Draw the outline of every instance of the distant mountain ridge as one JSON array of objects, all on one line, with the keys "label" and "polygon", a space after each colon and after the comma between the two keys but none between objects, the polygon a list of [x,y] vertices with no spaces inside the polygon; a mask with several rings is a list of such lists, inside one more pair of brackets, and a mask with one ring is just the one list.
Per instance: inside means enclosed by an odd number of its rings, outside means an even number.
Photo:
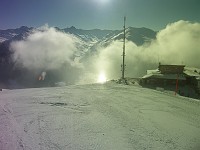
[{"label": "distant mountain ridge", "polygon": [[[101,41],[118,40],[123,39],[123,30],[108,30],[94,29],[88,30],[78,29],[73,26],[69,28],[67,28],[61,29],[57,27],[55,27],[56,30],[75,35],[77,37],[86,42],[93,42],[93,43]],[[150,29],[146,28],[140,28],[128,27],[126,30],[126,39],[133,42],[137,45],[139,46],[152,39],[155,39],[156,37],[156,32]],[[31,31],[35,29],[36,30],[37,28],[22,26],[22,27],[14,29],[0,30],[0,43],[2,43],[6,41],[20,40],[26,37]]]},{"label": "distant mountain ridge", "polygon": [[77,29],[73,26],[69,28],[61,29],[66,33],[68,33],[73,34],[81,38],[81,39],[85,39],[86,38],[100,40],[106,36],[108,34],[112,32],[112,30],[107,30],[95,29],[89,30]]},{"label": "distant mountain ridge", "polygon": [[12,40],[17,39],[15,40],[19,39],[16,37],[21,37],[23,34],[28,33],[35,28],[31,27],[22,26],[19,28],[14,29],[0,30],[0,43],[1,43],[8,40]]}]

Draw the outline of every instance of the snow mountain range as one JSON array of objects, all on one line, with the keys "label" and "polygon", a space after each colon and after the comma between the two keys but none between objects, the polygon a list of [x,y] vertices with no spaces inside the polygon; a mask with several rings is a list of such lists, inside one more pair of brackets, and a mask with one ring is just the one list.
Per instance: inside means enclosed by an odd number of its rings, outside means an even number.
[{"label": "snow mountain range", "polygon": [[[0,77],[0,86],[3,86],[12,80],[12,83],[17,77],[17,79],[22,76],[22,69],[24,73],[24,68],[17,68],[16,70],[15,64],[16,63],[12,61],[11,57],[12,53],[10,50],[10,45],[13,41],[17,41],[26,40],[27,37],[34,31],[39,30],[39,29],[31,27],[22,26],[22,27],[15,29],[0,30],[0,68],[1,72]],[[61,32],[75,36],[80,41],[78,44],[78,53],[77,51],[74,57],[77,57],[86,55],[90,55],[98,45],[105,47],[112,43],[112,42],[117,40],[122,41],[123,37],[123,30],[106,30],[96,29],[88,30],[78,29],[73,26],[72,27],[61,29],[57,27],[55,27],[56,30]],[[126,40],[134,42],[137,46],[142,46],[143,44],[151,42],[151,40],[155,39],[156,37],[157,32],[147,28],[140,28],[128,27],[126,30]]]},{"label": "snow mountain range", "polygon": [[[78,29],[73,26],[69,28],[67,28],[61,29],[57,27],[55,27],[56,30],[67,33],[72,34],[84,41],[87,42],[91,43],[93,42],[94,43],[102,41],[106,41],[108,42],[112,40],[119,40],[123,38],[123,30],[106,30],[96,29],[88,30]],[[141,45],[145,43],[146,42],[148,42],[156,37],[156,32],[150,29],[146,28],[140,28],[128,27],[126,30],[127,37],[126,35],[127,40],[134,42],[137,45]],[[14,29],[0,30],[0,42],[1,44],[7,41],[12,41],[21,40],[27,37],[32,31],[33,30],[37,28],[23,26],[22,27]]]}]

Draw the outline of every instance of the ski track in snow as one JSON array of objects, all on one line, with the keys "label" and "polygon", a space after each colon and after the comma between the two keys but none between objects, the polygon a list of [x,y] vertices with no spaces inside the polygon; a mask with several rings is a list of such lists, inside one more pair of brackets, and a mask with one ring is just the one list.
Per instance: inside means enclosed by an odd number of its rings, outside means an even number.
[{"label": "ski track in snow", "polygon": [[167,94],[157,91],[143,88],[136,86],[129,86],[113,84],[100,84],[82,85],[52,88],[25,89],[15,90],[3,90],[0,94],[0,150],[90,150],[106,150],[110,149],[117,150],[161,150],[200,150],[200,102],[195,100]]}]

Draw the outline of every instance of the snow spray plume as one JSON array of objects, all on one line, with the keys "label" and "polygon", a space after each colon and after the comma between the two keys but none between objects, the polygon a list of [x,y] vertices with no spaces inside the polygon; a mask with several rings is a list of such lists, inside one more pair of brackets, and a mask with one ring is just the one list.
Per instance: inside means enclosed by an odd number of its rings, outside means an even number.
[{"label": "snow spray plume", "polygon": [[[70,76],[74,78],[80,78],[81,81],[87,82],[96,82],[100,73],[104,72],[107,79],[119,79],[121,76],[122,50],[123,45],[122,41],[113,41],[108,47],[101,47],[96,49],[97,53],[92,56],[84,56],[87,57],[82,63],[84,64],[84,75],[78,70],[73,69],[81,66],[79,62],[74,61],[72,57],[77,50],[76,43],[80,44],[79,39],[71,35],[56,31],[54,28],[45,27],[42,32],[41,30],[34,31],[25,41],[14,42],[11,44],[11,48],[14,52],[14,60],[25,67],[30,69],[38,68],[44,70],[59,68],[64,64],[68,68],[62,76]],[[156,39],[147,45],[138,46],[130,41],[126,41],[126,61],[125,59],[126,66],[125,77],[139,77],[144,75],[148,69],[154,69],[158,67],[158,63],[167,64],[184,64],[188,66],[200,67],[199,61],[200,51],[200,23],[193,23],[183,20],[167,25],[166,28],[158,32]]]},{"label": "snow spray plume", "polygon": [[[13,60],[17,66],[17,67],[21,68],[25,68],[33,73],[38,72],[42,72],[40,71],[45,69],[51,79],[49,80],[59,80],[64,81],[73,78],[74,81],[80,75],[75,72],[83,67],[82,66],[77,59],[74,59],[75,52],[78,50],[76,45],[80,45],[80,40],[72,35],[57,31],[55,28],[50,28],[46,25],[33,31],[25,40],[13,42],[11,43],[10,48],[13,52]],[[43,72],[43,75],[41,75],[41,79],[44,79],[45,76]]]},{"label": "snow spray plume", "polygon": [[159,32],[157,36],[157,40],[151,44],[151,46],[146,49],[144,50],[146,50],[148,54],[152,53],[156,55],[162,63],[175,64],[185,64],[189,66],[200,67],[199,61],[198,61],[200,53],[200,23],[191,23],[187,21],[179,21],[168,25],[165,29]]},{"label": "snow spray plume", "polygon": [[77,51],[76,45],[79,41],[77,38],[71,35],[60,32],[59,32],[53,28],[48,28],[47,24],[45,27],[42,27],[37,30],[33,31],[33,33],[28,36],[26,40],[22,41],[13,42],[10,47],[13,52],[14,52],[13,59],[16,62],[31,70],[32,69],[53,69],[61,67],[64,63],[68,63],[74,66],[78,65],[73,61],[73,55],[75,51]]},{"label": "snow spray plume", "polygon": [[[131,42],[126,40],[126,68],[125,77],[137,77],[142,76],[146,74],[146,70],[151,69],[157,69],[159,61],[164,64],[184,64],[188,66],[200,67],[199,61],[200,51],[200,23],[191,23],[187,21],[181,21],[183,20],[167,25],[165,29],[161,30],[157,35],[156,40],[152,41],[149,45],[138,46]],[[103,48],[99,48],[97,51],[98,53],[90,58],[89,59],[87,65],[89,69],[86,74],[92,76],[91,80],[96,81],[98,74],[102,71],[104,71],[108,79],[119,79],[121,76],[121,70],[120,66],[122,62],[122,57],[121,59],[122,51],[122,41],[114,41],[107,47]],[[95,62],[94,65],[91,65],[91,62]],[[94,72],[93,76],[90,72]]]}]

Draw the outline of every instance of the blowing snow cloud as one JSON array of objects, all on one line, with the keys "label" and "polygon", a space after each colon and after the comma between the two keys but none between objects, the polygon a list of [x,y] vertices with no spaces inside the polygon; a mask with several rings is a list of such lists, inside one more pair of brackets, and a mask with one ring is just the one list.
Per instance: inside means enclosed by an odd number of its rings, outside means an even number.
[{"label": "blowing snow cloud", "polygon": [[[158,63],[160,62],[163,64],[184,64],[188,66],[196,67],[200,67],[199,61],[200,51],[200,23],[191,23],[187,21],[179,21],[174,23],[170,24],[164,29],[157,33],[156,39],[151,42],[150,44],[146,44],[141,46],[137,46],[137,45],[130,41],[126,41],[126,73],[125,73],[127,77],[136,77],[143,76],[146,72],[146,70],[150,69],[154,69],[158,67]],[[113,78],[117,79],[121,77],[120,66],[122,62],[122,41],[113,41],[108,47],[104,48],[100,48],[98,51],[99,53],[88,61],[96,61],[96,63],[91,66],[97,73],[103,71],[104,71],[108,79],[113,79]]]},{"label": "blowing snow cloud", "polygon": [[[75,52],[81,50],[75,45],[77,43],[81,44],[80,39],[72,35],[56,31],[55,29],[46,27],[45,29],[34,31],[26,40],[12,43],[11,47],[14,52],[13,58],[17,63],[22,65],[27,68],[40,68],[44,70],[60,68],[63,64],[67,64],[68,68],[63,74],[67,79],[70,75],[79,80],[84,81],[78,83],[91,82],[96,82],[100,74],[104,73],[107,79],[119,79],[121,76],[120,66],[122,62],[122,41],[113,41],[109,46],[105,47],[96,48],[96,52],[92,55],[82,56],[86,58],[80,63],[74,59]],[[156,39],[151,42],[151,43],[138,46],[131,41],[126,41],[126,77],[138,77],[144,75],[147,69],[153,69],[157,68],[159,61],[163,64],[183,64],[194,67],[200,67],[199,61],[200,51],[200,23],[193,23],[186,21],[180,21],[167,25],[166,28],[157,33]],[[81,73],[76,70],[74,72],[73,68],[81,68]],[[71,68],[69,72],[69,67]]]},{"label": "blowing snow cloud", "polygon": [[75,66],[76,64],[74,61],[74,54],[77,49],[76,44],[79,41],[75,36],[56,31],[54,28],[43,27],[43,28],[33,31],[33,33],[28,36],[24,41],[20,41],[14,42],[11,44],[11,48],[14,52],[14,53],[13,57],[14,61],[18,63],[24,67],[31,69],[40,69],[38,68],[47,69],[55,69],[61,66],[66,63],[71,64],[69,65]]}]

